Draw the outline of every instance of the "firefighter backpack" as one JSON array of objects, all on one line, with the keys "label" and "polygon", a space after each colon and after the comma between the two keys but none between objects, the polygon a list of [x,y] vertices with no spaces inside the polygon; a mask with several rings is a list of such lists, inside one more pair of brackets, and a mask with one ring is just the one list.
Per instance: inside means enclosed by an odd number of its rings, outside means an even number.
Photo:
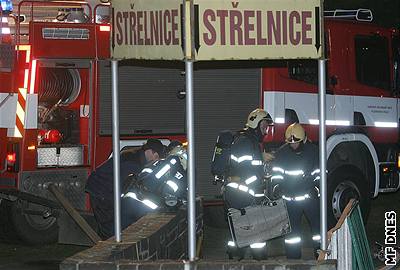
[{"label": "firefighter backpack", "polygon": [[214,176],[216,181],[217,180],[223,181],[229,170],[231,150],[231,146],[235,137],[235,133],[229,130],[224,130],[219,133],[215,146],[213,157],[211,163],[211,172]]}]

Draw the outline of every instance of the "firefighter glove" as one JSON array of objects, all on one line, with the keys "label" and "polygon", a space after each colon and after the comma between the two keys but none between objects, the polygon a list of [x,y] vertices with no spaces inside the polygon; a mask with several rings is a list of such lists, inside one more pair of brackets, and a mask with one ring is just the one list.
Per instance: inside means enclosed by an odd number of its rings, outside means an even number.
[{"label": "firefighter glove", "polygon": [[272,161],[275,157],[271,152],[263,152],[262,154],[263,160],[264,162],[268,162]]}]

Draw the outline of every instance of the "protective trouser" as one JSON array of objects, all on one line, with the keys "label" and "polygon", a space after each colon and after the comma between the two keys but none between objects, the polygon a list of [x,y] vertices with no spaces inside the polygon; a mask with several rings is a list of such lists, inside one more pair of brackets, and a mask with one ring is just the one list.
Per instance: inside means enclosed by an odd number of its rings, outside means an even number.
[{"label": "protective trouser", "polygon": [[110,237],[114,234],[114,216],[113,205],[109,203],[105,203],[105,201],[103,198],[96,196],[90,195],[90,201],[93,212],[97,225],[98,226],[97,231],[100,237],[104,240],[105,240]]},{"label": "protective trouser", "polygon": [[301,201],[287,201],[287,208],[290,220],[291,226],[291,233],[285,236],[285,244],[286,254],[288,259],[301,259],[301,251],[302,243],[304,240],[302,236],[301,224],[302,214],[304,213],[310,223],[312,232],[312,236],[315,249],[318,248],[320,241],[320,233],[319,235],[320,227],[319,199],[316,199],[309,198]]},{"label": "protective trouser", "polygon": [[231,208],[240,209],[255,204],[255,197],[246,191],[241,190],[237,188],[233,188],[229,186],[225,186],[223,190],[223,197],[226,208]]},{"label": "protective trouser", "polygon": [[[103,198],[95,196],[90,196],[91,204],[93,211],[94,216],[96,220],[98,227],[98,233],[100,237],[104,240],[114,235],[114,208],[113,203],[107,203]],[[121,201],[121,231],[127,227],[152,210],[141,202],[128,198],[122,198]]]}]

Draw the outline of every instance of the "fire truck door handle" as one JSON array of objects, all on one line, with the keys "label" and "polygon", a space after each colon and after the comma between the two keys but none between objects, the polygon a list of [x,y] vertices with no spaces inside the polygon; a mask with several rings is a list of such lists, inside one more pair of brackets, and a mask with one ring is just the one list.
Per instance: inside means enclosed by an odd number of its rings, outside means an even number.
[{"label": "fire truck door handle", "polygon": [[332,75],[330,78],[330,83],[329,81],[330,85],[332,85],[334,88],[338,83],[338,77],[336,75]]},{"label": "fire truck door handle", "polygon": [[184,90],[178,90],[176,95],[178,99],[182,100],[183,99],[186,97],[186,91]]}]

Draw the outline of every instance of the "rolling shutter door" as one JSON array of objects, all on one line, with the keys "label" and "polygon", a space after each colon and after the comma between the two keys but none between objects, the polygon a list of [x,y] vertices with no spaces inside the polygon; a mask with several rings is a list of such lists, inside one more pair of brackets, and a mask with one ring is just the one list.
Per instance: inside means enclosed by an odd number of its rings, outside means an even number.
[{"label": "rolling shutter door", "polygon": [[261,73],[261,69],[210,69],[196,70],[194,73],[195,133],[196,171],[197,193],[203,196],[207,199],[211,199],[220,194],[220,185],[212,185],[213,177],[210,172],[210,164],[214,149],[215,142],[219,132],[225,129],[236,131],[244,127],[248,114],[260,105]]},{"label": "rolling shutter door", "polygon": [[[220,186],[212,184],[213,177],[210,172],[210,164],[217,135],[221,130],[228,129],[235,131],[244,127],[248,113],[260,105],[261,73],[261,68],[244,68],[240,69],[214,68],[204,65],[203,67],[194,71],[195,137],[197,193],[208,199],[214,199],[220,192]],[[120,133],[127,135],[157,135],[180,134],[185,133],[185,99],[177,99],[177,92],[185,89],[185,77],[182,72],[184,66],[180,63],[166,68],[161,68],[138,66],[119,66],[120,117]],[[100,117],[99,122],[101,135],[111,135],[111,79],[109,62],[104,62],[100,67],[101,76],[100,81]]]},{"label": "rolling shutter door", "polygon": [[[119,69],[120,130],[120,135],[146,135],[181,134],[185,132],[185,99],[178,99],[177,92],[183,90],[185,78],[181,73],[179,66],[175,68],[157,68],[149,66],[142,66],[126,65],[120,64]],[[100,89],[100,106],[99,113],[100,135],[111,135],[112,131],[111,118],[112,120],[111,81],[110,63],[106,61],[101,62],[99,73],[101,74],[99,79]]]}]

